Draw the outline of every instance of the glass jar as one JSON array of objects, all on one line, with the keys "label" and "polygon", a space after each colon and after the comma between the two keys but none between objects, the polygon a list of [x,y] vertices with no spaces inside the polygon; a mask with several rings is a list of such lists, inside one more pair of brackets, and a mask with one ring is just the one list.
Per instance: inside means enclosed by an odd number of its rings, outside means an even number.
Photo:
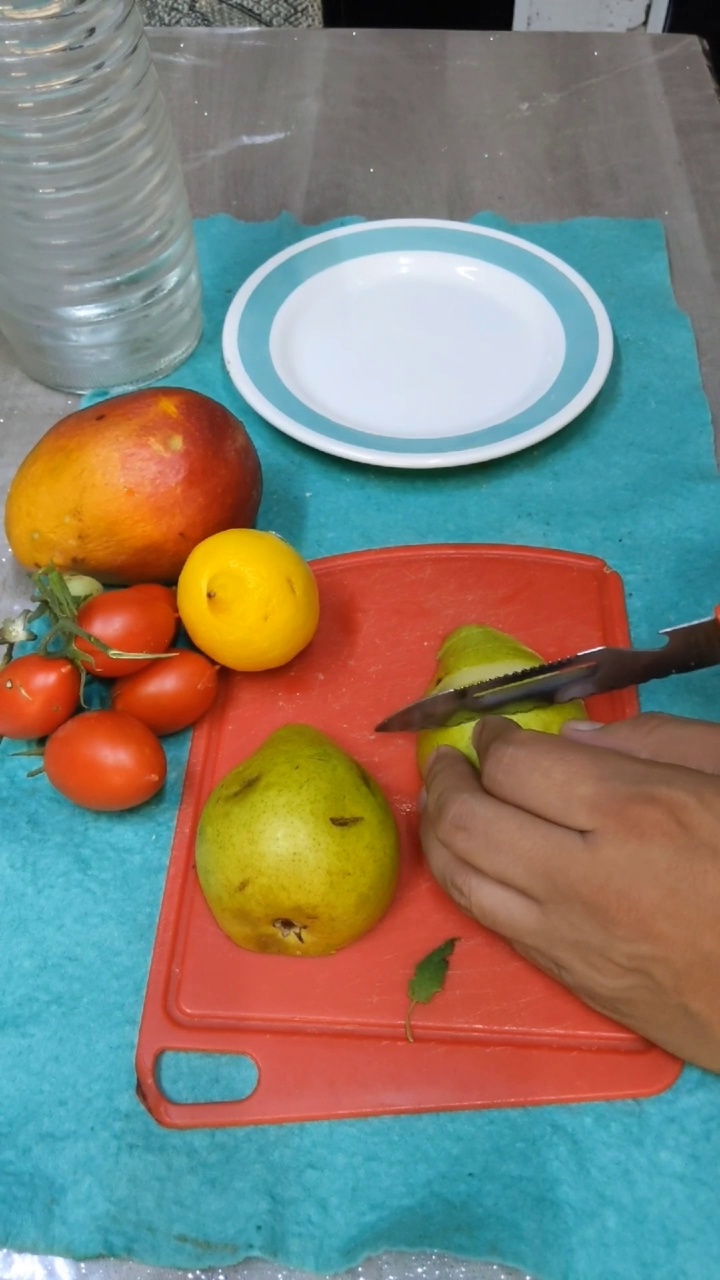
[{"label": "glass jar", "polygon": [[172,371],[196,347],[201,331],[200,285],[189,206],[179,158],[136,0],[0,0],[0,326],[23,370],[39,382],[65,391],[118,390],[146,384]]}]

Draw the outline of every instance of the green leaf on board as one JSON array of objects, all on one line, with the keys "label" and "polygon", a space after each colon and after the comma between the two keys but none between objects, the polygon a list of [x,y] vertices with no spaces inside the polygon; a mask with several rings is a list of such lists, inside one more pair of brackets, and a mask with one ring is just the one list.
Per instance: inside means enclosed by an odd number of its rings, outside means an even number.
[{"label": "green leaf on board", "polygon": [[416,1005],[420,1003],[427,1003],[444,988],[450,958],[459,939],[454,937],[447,940],[429,953],[418,963],[408,984],[408,997],[410,1001],[405,1021],[405,1030],[408,1041],[412,1043],[414,1039],[411,1024],[412,1014]]}]

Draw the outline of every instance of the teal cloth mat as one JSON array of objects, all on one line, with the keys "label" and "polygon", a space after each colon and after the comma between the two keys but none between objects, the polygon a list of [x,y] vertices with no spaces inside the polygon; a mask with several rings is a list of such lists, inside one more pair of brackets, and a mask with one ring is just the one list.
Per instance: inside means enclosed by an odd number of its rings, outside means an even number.
[{"label": "teal cloth mat", "polygon": [[[185,733],[168,741],[169,777],[163,796],[125,816],[86,814],[54,795],[42,778],[26,780],[27,761],[0,747],[0,901],[3,907],[0,952],[0,1244],[15,1250],[82,1258],[107,1255],[184,1268],[226,1265],[254,1255],[321,1272],[335,1272],[383,1250],[438,1250],[516,1265],[546,1280],[677,1279],[720,1274],[720,1079],[687,1067],[671,1091],[649,1100],[200,1132],[169,1132],[156,1125],[135,1098],[134,1053],[145,984],[188,743]],[[222,215],[196,224],[207,310],[203,345],[168,382],[196,388],[224,402],[244,418],[261,456],[266,485],[259,524],[280,532],[309,558],[382,545],[436,542],[505,542],[559,547],[602,556],[624,575],[635,642],[652,639],[657,628],[708,614],[717,600],[720,577],[720,489],[691,326],[674,302],[662,229],[655,222],[588,220],[510,228],[569,261],[595,286],[609,309],[618,345],[612,374],[598,400],[576,423],[536,448],[490,464],[432,474],[368,468],[314,452],[263,423],[237,396],[221,364],[220,333],[224,312],[238,286],[260,262],[310,232],[285,216],[264,225],[244,225]],[[717,718],[720,675],[711,671],[647,688],[645,707]]]}]

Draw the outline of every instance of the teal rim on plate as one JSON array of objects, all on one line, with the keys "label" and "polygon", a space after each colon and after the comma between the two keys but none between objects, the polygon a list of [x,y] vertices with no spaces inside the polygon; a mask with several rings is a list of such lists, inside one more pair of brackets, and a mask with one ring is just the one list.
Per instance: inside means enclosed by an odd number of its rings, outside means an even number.
[{"label": "teal rim on plate", "polygon": [[[488,460],[527,448],[568,425],[593,401],[607,377],[613,358],[613,335],[607,312],[594,290],[574,269],[557,257],[517,236],[472,224],[420,219],[402,219],[354,224],[310,237],[274,256],[251,275],[233,299],[223,327],[223,355],[230,377],[247,402],[272,425],[315,449],[361,462],[403,468],[450,467]],[[282,378],[272,358],[272,329],[279,311],[298,288],[335,266],[372,255],[423,252],[468,258],[505,270],[535,289],[555,312],[565,335],[564,358],[552,384],[533,403],[507,418],[462,433],[418,437],[368,432],[331,419],[298,397]]]}]

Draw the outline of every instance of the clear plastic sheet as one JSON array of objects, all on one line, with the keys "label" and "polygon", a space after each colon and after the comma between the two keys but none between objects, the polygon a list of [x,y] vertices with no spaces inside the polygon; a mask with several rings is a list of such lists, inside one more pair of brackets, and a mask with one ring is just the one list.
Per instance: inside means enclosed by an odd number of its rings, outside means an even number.
[{"label": "clear plastic sheet", "polygon": [[[319,1280],[313,1273],[284,1268],[263,1260],[249,1260],[237,1266],[207,1270],[182,1271],[145,1266],[129,1261],[106,1259],[78,1262],[57,1257],[36,1255],[0,1250],[0,1280]],[[534,1280],[527,1273],[501,1265],[463,1260],[443,1253],[388,1253],[368,1260],[340,1274],[334,1280]]]}]

